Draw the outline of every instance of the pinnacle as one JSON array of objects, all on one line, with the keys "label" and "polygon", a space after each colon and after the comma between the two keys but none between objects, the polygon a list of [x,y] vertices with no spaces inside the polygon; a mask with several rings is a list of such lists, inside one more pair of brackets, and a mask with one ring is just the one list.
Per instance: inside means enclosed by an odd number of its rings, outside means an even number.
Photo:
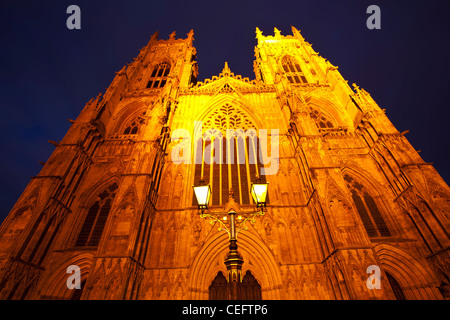
[{"label": "pinnacle", "polygon": [[151,36],[151,40],[157,40],[159,35],[159,31],[157,31]]},{"label": "pinnacle", "polygon": [[280,36],[281,35],[281,31],[275,27],[274,30],[275,37],[276,36]]},{"label": "pinnacle", "polygon": [[223,69],[222,72],[224,74],[230,74],[231,72],[231,71],[229,67],[227,62],[226,61]]}]

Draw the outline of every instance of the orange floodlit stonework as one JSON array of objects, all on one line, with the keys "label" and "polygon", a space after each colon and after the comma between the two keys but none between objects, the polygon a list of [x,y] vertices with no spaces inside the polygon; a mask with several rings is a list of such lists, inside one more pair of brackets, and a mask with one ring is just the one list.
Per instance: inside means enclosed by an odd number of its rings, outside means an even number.
[{"label": "orange floodlit stonework", "polygon": [[[243,262],[241,271],[242,299],[449,299],[449,233],[450,189],[431,164],[424,162],[402,133],[397,130],[367,91],[355,85],[349,86],[336,67],[317,53],[294,27],[291,35],[283,35],[275,28],[274,35],[265,35],[257,28],[253,80],[233,74],[227,63],[219,75],[199,83],[193,30],[184,38],[177,38],[174,31],[168,39],[159,39],[156,33],[133,61],[118,72],[107,91],[88,102],[45,164],[39,174],[32,179],[0,228],[0,299],[226,299],[228,235],[214,223],[200,217],[192,187],[203,183],[210,186],[209,210],[221,210],[232,199],[239,219],[239,212],[256,207],[249,189],[256,180],[269,185],[265,213],[239,232],[237,239],[239,255]],[[259,135],[262,129],[268,134],[266,139]],[[225,140],[227,129],[234,132]]]}]

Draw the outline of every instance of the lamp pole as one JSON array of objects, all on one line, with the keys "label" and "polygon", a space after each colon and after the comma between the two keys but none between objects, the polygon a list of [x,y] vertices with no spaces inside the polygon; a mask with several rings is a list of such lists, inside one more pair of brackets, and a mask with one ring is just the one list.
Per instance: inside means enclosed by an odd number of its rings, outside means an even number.
[{"label": "lamp pole", "polygon": [[242,275],[242,266],[244,261],[242,257],[239,253],[237,243],[236,233],[235,216],[237,212],[233,211],[228,212],[230,219],[230,238],[229,251],[227,256],[225,260],[225,264],[227,269],[229,286],[228,289],[228,296],[229,300],[238,300],[242,299],[241,293]]},{"label": "lamp pole", "polygon": [[[240,206],[235,202],[233,189],[230,188],[228,201],[223,211],[217,212],[207,210],[207,205],[210,198],[211,190],[209,186],[199,185],[201,186],[194,186],[194,192],[198,203],[201,218],[208,218],[215,222],[219,222],[219,230],[225,229],[229,235],[229,251],[224,262],[227,269],[228,281],[227,295],[229,300],[242,300],[242,267],[244,260],[238,251],[237,238],[237,233],[242,229],[248,229],[244,226],[247,221],[255,222],[256,215],[264,215],[264,210],[267,192],[267,183],[262,184],[258,183],[251,186],[251,191],[252,196],[257,207],[256,211],[241,213],[238,219],[240,223],[236,224],[236,211]],[[229,225],[228,227],[226,221],[229,217]],[[247,216],[242,220],[242,215]]]}]

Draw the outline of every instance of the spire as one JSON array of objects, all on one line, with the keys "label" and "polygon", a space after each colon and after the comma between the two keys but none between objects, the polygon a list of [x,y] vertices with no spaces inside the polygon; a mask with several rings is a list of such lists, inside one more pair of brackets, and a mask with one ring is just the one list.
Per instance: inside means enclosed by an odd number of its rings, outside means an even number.
[{"label": "spire", "polygon": [[174,31],[170,34],[169,38],[170,40],[174,40],[176,35],[176,32]]}]

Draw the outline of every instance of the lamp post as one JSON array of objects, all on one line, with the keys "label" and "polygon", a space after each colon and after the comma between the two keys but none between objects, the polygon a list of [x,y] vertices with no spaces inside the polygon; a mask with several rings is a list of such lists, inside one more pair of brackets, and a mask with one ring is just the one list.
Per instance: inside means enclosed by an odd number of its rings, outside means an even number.
[{"label": "lamp post", "polygon": [[256,210],[248,211],[239,210],[239,205],[235,202],[233,190],[230,189],[228,201],[222,211],[216,211],[208,210],[208,206],[211,195],[211,189],[209,185],[202,185],[202,180],[200,186],[194,186],[194,192],[196,197],[201,218],[209,218],[212,223],[217,222],[219,225],[219,230],[225,230],[229,235],[229,251],[224,262],[227,269],[228,277],[228,300],[237,300],[242,299],[241,293],[242,277],[242,267],[244,260],[238,251],[237,240],[237,235],[240,230],[247,229],[246,224],[247,221],[254,223],[257,216],[265,214],[266,201],[268,188],[268,183],[262,183],[258,180],[256,183],[252,184],[250,189],[253,200],[256,205]]}]

